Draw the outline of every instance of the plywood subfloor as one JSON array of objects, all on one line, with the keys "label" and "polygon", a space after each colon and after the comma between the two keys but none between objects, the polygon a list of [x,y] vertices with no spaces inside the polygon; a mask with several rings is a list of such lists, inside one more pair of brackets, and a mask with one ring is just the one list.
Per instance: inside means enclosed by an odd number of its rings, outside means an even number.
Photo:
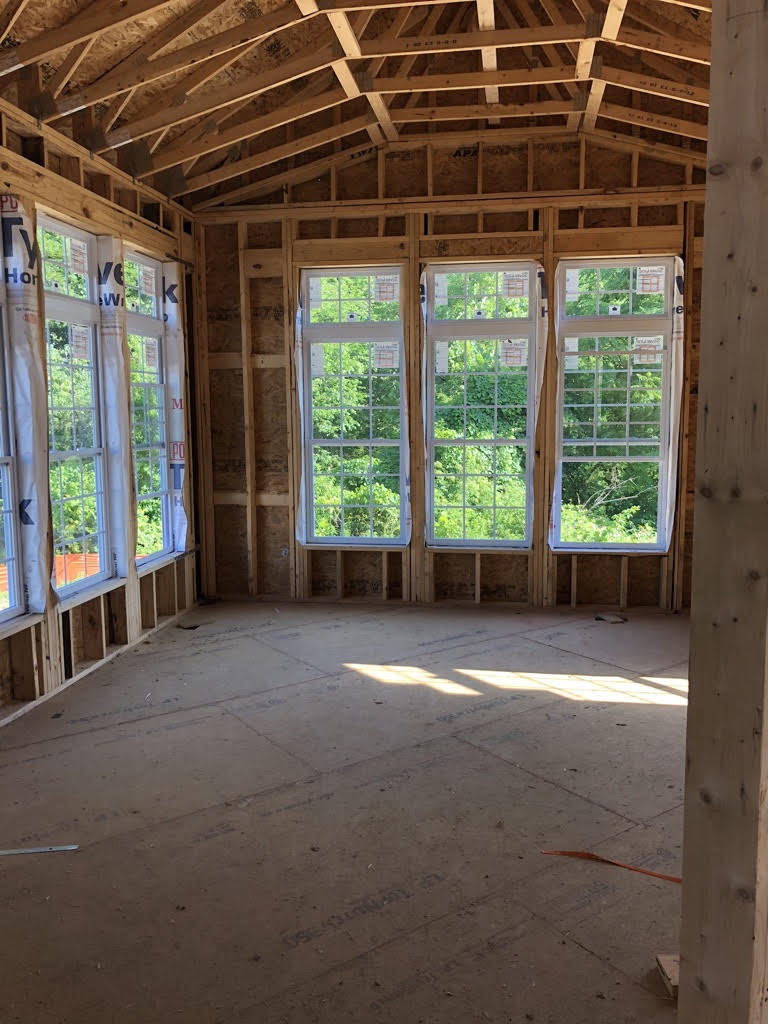
[{"label": "plywood subfloor", "polygon": [[170,1024],[353,1024],[468,1024],[474,1022],[589,1024],[672,1022],[675,1011],[653,969],[655,953],[676,951],[680,887],[603,865],[541,856],[545,849],[586,849],[667,873],[679,873],[687,631],[685,620],[653,613],[630,613],[625,624],[598,623],[592,613],[517,613],[504,609],[229,604],[197,609],[173,627],[0,730],[2,847],[79,843],[79,852],[2,858],[0,868],[3,938],[3,1024]]}]

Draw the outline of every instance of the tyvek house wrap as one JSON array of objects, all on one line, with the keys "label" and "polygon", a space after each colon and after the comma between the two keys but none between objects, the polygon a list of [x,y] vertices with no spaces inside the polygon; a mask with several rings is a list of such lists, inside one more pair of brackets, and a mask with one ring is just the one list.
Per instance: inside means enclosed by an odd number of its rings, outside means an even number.
[{"label": "tyvek house wrap", "polygon": [[0,197],[3,241],[3,302],[6,308],[9,337],[8,353],[15,426],[15,447],[21,540],[21,576],[27,610],[36,614],[44,611],[49,590],[52,561],[50,545],[48,499],[48,438],[44,335],[40,321],[38,282],[40,261],[33,215],[16,196],[4,195]]},{"label": "tyvek house wrap", "polygon": [[185,383],[185,351],[183,307],[180,301],[180,294],[183,284],[180,265],[176,262],[166,262],[162,264],[163,284],[163,312],[165,324],[166,354],[166,375],[169,404],[167,441],[169,453],[171,478],[171,512],[175,552],[186,551],[188,512],[185,502],[186,446],[186,426],[184,405]]}]

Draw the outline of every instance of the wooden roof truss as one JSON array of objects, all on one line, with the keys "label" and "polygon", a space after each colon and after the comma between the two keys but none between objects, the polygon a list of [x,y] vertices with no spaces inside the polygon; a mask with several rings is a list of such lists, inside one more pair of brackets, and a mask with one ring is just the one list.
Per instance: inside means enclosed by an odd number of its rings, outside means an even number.
[{"label": "wooden roof truss", "polygon": [[0,97],[149,185],[193,208],[237,203],[350,161],[366,149],[532,137],[541,130],[550,137],[609,132],[632,145],[679,149],[681,162],[703,157],[707,136],[710,0],[383,0],[264,0],[258,5],[247,0],[47,0],[31,6],[27,0],[9,0],[0,18]]}]

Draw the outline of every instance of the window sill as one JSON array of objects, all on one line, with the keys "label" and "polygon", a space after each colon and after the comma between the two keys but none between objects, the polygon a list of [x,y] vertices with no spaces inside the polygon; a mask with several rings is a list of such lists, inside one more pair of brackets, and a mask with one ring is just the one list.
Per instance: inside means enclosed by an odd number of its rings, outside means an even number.
[{"label": "window sill", "polygon": [[60,613],[79,606],[101,595],[115,590],[127,583],[124,577],[112,577],[95,581],[91,584],[84,585],[75,591],[60,597],[57,608]]},{"label": "window sill", "polygon": [[45,616],[43,613],[22,613],[12,618],[0,622],[0,640],[4,640],[36,625],[44,620]]},{"label": "window sill", "polygon": [[148,557],[140,562],[136,562],[137,577],[141,578],[176,561],[179,557],[184,557],[184,553],[173,551],[167,551]]},{"label": "window sill", "polygon": [[669,548],[656,546],[650,547],[615,545],[585,545],[581,546],[571,545],[555,546],[550,543],[550,548],[555,555],[605,554],[633,556],[642,556],[655,555],[661,557],[666,556],[669,552]]},{"label": "window sill", "polygon": [[348,538],[329,538],[328,541],[322,541],[314,540],[301,545],[305,550],[320,550],[351,551],[368,550],[377,552],[390,551],[404,551],[408,546],[409,542],[404,541],[388,541],[362,540],[358,543],[350,543]]},{"label": "window sill", "polygon": [[428,541],[425,546],[427,551],[436,552],[461,552],[470,554],[477,553],[497,553],[530,554],[532,550],[531,544],[522,544],[518,545],[501,542],[496,544],[492,543],[465,541]]}]

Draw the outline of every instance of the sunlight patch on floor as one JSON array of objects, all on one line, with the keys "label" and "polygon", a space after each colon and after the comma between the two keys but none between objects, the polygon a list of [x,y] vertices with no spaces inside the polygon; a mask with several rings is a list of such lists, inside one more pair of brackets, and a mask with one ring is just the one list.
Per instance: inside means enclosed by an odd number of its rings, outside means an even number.
[{"label": "sunlight patch on floor", "polygon": [[403,686],[424,686],[449,696],[470,697],[484,696],[484,692],[468,684],[472,682],[496,689],[548,693],[578,702],[615,703],[628,703],[679,706],[687,704],[687,680],[673,677],[651,677],[631,678],[618,675],[596,676],[458,668],[453,670],[463,681],[449,680],[417,666],[346,663],[345,667],[384,685]]}]

